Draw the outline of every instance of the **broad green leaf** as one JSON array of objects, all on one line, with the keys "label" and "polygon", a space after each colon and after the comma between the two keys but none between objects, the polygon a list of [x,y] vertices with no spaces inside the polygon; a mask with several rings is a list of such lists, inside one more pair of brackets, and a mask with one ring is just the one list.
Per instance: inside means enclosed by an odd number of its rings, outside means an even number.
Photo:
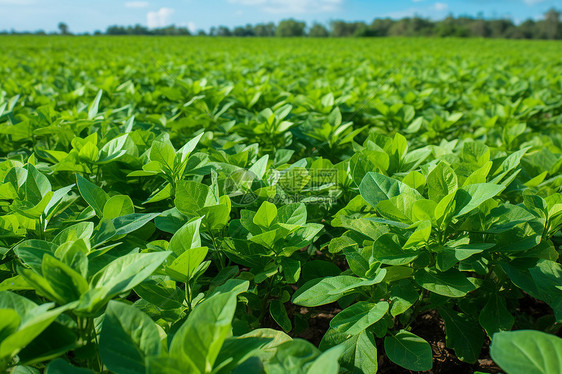
[{"label": "broad green leaf", "polygon": [[385,315],[389,308],[388,302],[382,301],[375,304],[363,301],[361,301],[354,304],[340,312],[330,321],[330,327],[346,333],[350,335],[357,335],[379,320]]},{"label": "broad green leaf", "polygon": [[417,284],[430,291],[443,296],[452,297],[462,297],[477,288],[468,280],[464,274],[457,270],[452,269],[445,272],[439,272],[434,270],[422,269],[415,273],[414,278]]},{"label": "broad green leaf", "polygon": [[120,257],[113,261],[94,275],[90,281],[90,290],[81,297],[80,303],[77,308],[78,312],[86,314],[95,313],[110,299],[118,294],[128,291],[137,285],[149,276],[161,265],[171,252],[156,252],[154,253],[143,253],[131,254]]},{"label": "broad green leaf", "polygon": [[308,368],[306,372],[308,374],[338,374],[340,371],[340,367],[338,361],[340,357],[344,352],[344,347],[340,346],[336,346],[320,354]]},{"label": "broad green leaf", "polygon": [[197,215],[201,209],[207,205],[214,205],[211,197],[212,195],[209,187],[204,184],[192,181],[182,181],[177,184],[174,203],[177,209],[184,214],[192,215]]},{"label": "broad green leaf", "polygon": [[99,218],[103,216],[103,209],[109,197],[102,189],[78,174],[77,173],[76,178],[78,188],[81,195],[88,204],[93,208]]},{"label": "broad green leaf", "polygon": [[362,179],[359,189],[361,195],[371,206],[376,207],[379,202],[386,200],[399,195],[404,191],[408,191],[415,195],[421,197],[418,192],[400,181],[391,178],[378,173],[370,172]]},{"label": "broad green leaf", "polygon": [[562,363],[562,339],[556,336],[539,331],[525,330],[511,331],[501,332],[494,334],[490,348],[490,353],[493,360],[508,374],[528,374],[533,373],[542,374],[559,373]]},{"label": "broad green leaf", "polygon": [[278,300],[271,300],[269,307],[269,311],[272,317],[277,323],[285,332],[289,332],[292,328],[291,320],[289,318],[286,310],[284,305]]},{"label": "broad green leaf", "polygon": [[154,322],[145,314],[133,306],[115,301],[110,301],[106,310],[104,317],[99,340],[99,353],[102,360],[109,370],[120,374],[146,372],[145,358],[149,356],[156,356],[160,354],[161,349],[160,336],[157,328]]},{"label": "broad green leaf", "polygon": [[373,244],[373,255],[376,260],[384,264],[391,265],[406,265],[410,263],[418,257],[419,253],[412,250],[404,250],[401,246],[391,234],[384,234]]},{"label": "broad green leaf", "polygon": [[453,169],[445,162],[440,162],[430,173],[427,178],[427,183],[429,198],[438,203],[442,198],[455,191],[458,187],[458,179]]},{"label": "broad green leaf", "polygon": [[201,223],[201,218],[194,220],[190,221],[184,225],[172,236],[168,249],[175,253],[178,257],[179,256],[189,249],[194,248],[201,247],[201,240],[199,230]]},{"label": "broad green leaf", "polygon": [[175,335],[170,347],[170,354],[191,366],[195,367],[202,373],[210,372],[218,355],[223,343],[231,329],[231,323],[236,309],[237,299],[236,293],[222,293],[215,295],[198,305],[190,315],[187,320],[180,328]]},{"label": "broad green leaf", "polygon": [[256,213],[253,218],[253,223],[259,226],[264,229],[268,229],[273,223],[277,217],[277,209],[275,205],[266,201],[264,201]]},{"label": "broad green leaf", "polygon": [[135,211],[133,202],[129,196],[123,195],[117,195],[108,199],[104,206],[103,211],[103,218],[111,219],[126,215],[133,214]]},{"label": "broad green leaf", "polygon": [[347,292],[359,287],[368,286],[381,282],[387,272],[380,272],[374,279],[366,279],[345,275],[316,279],[307,282],[296,291],[293,295],[293,303],[304,306],[310,307],[328,304],[337,300],[343,296]]},{"label": "broad green leaf", "polygon": [[42,269],[42,274],[45,279],[60,298],[58,301],[61,304],[65,304],[79,299],[81,295],[89,290],[88,282],[82,276],[82,275],[65,264],[52,256],[43,256]]},{"label": "broad green leaf", "polygon": [[88,369],[82,368],[77,367],[70,364],[62,359],[56,359],[50,362],[45,371],[45,374],[93,374],[94,372]]},{"label": "broad green leaf", "polygon": [[505,186],[488,183],[480,183],[466,186],[458,190],[454,197],[455,205],[454,217],[458,217],[468,213],[487,200],[494,197],[500,193],[505,189]]},{"label": "broad green leaf", "polygon": [[172,145],[164,142],[158,141],[154,141],[151,146],[150,151],[150,160],[158,162],[167,167],[170,172],[173,170],[175,157],[175,150]]},{"label": "broad green leaf", "polygon": [[180,255],[170,264],[166,266],[166,273],[173,279],[179,282],[186,282],[192,278],[203,261],[204,261],[208,251],[208,247],[197,247],[188,249]]},{"label": "broad green leaf", "polygon": [[446,344],[448,348],[454,349],[456,356],[462,361],[470,363],[476,362],[479,357],[484,341],[484,335],[477,321],[470,316],[447,308],[438,308],[439,313],[445,322],[446,334]]},{"label": "broad green leaf", "polygon": [[390,299],[391,303],[390,308],[390,314],[394,317],[405,312],[407,310],[418,300],[419,294],[413,282],[409,279],[402,279],[392,285],[390,289]]},{"label": "broad green leaf", "polygon": [[487,303],[482,309],[479,316],[480,325],[484,328],[490,338],[497,332],[508,331],[512,328],[515,320],[514,318],[507,308],[505,298],[497,294],[492,294],[488,299]]},{"label": "broad green leaf", "polygon": [[416,371],[423,371],[430,370],[433,365],[433,355],[431,347],[428,342],[412,333],[402,330],[394,335],[387,336],[384,341],[385,352],[390,360],[400,366],[409,370]]}]

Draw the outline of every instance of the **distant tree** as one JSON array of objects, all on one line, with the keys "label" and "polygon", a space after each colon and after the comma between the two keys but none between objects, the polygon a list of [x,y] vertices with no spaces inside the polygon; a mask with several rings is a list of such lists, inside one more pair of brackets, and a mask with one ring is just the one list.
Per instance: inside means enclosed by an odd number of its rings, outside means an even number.
[{"label": "distant tree", "polygon": [[109,35],[125,35],[127,34],[127,30],[122,26],[114,25],[113,26],[109,26],[106,31],[106,34]]},{"label": "distant tree", "polygon": [[376,19],[371,23],[370,27],[369,27],[372,32],[374,36],[387,36],[389,32],[389,30],[394,23],[394,22],[396,22],[389,18],[386,18],[382,19]]},{"label": "distant tree", "polygon": [[409,23],[410,19],[409,18],[405,18],[395,22],[393,22],[388,31],[388,35],[391,36],[403,36],[407,34],[409,27]]},{"label": "distant tree", "polygon": [[232,33],[233,36],[242,37],[246,37],[255,36],[254,28],[249,24],[248,23],[245,27],[239,26],[234,28],[233,32]]},{"label": "distant tree", "polygon": [[489,36],[490,35],[490,31],[488,27],[488,25],[486,21],[480,18],[475,20],[468,25],[468,28],[470,31],[471,36],[484,38]]},{"label": "distant tree", "polygon": [[224,26],[219,26],[216,31],[216,35],[225,37],[226,36],[232,36],[232,33],[228,27]]},{"label": "distant tree", "polygon": [[314,23],[310,30],[309,31],[308,36],[311,37],[328,37],[329,35],[327,28],[323,25],[319,23]]},{"label": "distant tree", "polygon": [[69,28],[67,24],[63,22],[61,22],[58,24],[58,28],[60,32],[60,34],[65,35],[69,35]]},{"label": "distant tree", "polygon": [[490,37],[495,38],[501,38],[505,37],[506,32],[509,28],[513,26],[513,23],[509,20],[503,19],[499,19],[497,20],[492,20],[488,21],[488,23],[490,30]]},{"label": "distant tree", "polygon": [[[308,31],[309,37],[360,37],[403,36],[480,37],[530,39],[562,39],[562,29],[561,12],[553,8],[548,11],[540,22],[529,19],[518,25],[507,19],[496,19],[488,20],[483,18],[483,14],[479,13],[477,17],[467,16],[455,17],[451,14],[443,20],[435,21],[416,16],[394,20],[389,18],[375,19],[370,25],[363,22],[348,22],[341,20],[332,21],[328,29],[324,24],[314,23]],[[230,29],[225,26],[211,27],[208,36],[270,37],[274,36],[283,37],[305,36],[307,33],[306,23],[292,19],[284,19],[277,26],[273,23],[248,24]],[[149,29],[145,26],[137,24],[133,26],[123,26],[115,25],[107,27],[106,34],[111,35],[191,35],[190,31],[185,27],[170,26],[156,29]],[[59,26],[60,34],[70,34],[68,26],[61,22]],[[12,30],[12,34],[30,34],[30,32],[19,32]],[[202,29],[195,34],[203,36],[207,34]],[[93,35],[98,35],[102,32],[96,31]],[[39,30],[34,34],[40,34]]]},{"label": "distant tree", "polygon": [[547,39],[556,39],[562,37],[562,28],[560,24],[560,15],[561,13],[557,11],[552,7],[545,15],[544,26],[544,33]]},{"label": "distant tree", "polygon": [[533,39],[538,38],[540,37],[540,33],[534,20],[529,19],[522,23],[518,26],[519,31],[521,32],[524,38],[529,39]]},{"label": "distant tree", "polygon": [[197,36],[207,36],[207,33],[203,30],[201,29],[197,31]]},{"label": "distant tree", "polygon": [[271,37],[275,36],[276,32],[276,28],[274,23],[270,22],[271,23],[262,24],[258,24],[254,26],[254,32],[255,36],[262,37]]},{"label": "distant tree", "polygon": [[331,32],[330,35],[334,37],[347,37],[354,36],[358,30],[366,28],[365,23],[361,22],[347,22],[340,20],[335,20],[330,23]]},{"label": "distant tree", "polygon": [[232,32],[232,35],[238,37],[243,37],[247,36],[245,27],[239,26],[237,27],[235,27]]},{"label": "distant tree", "polygon": [[276,36],[283,37],[300,37],[305,35],[305,31],[306,25],[304,22],[293,20],[295,19],[287,19],[279,22],[279,23],[276,29]]}]

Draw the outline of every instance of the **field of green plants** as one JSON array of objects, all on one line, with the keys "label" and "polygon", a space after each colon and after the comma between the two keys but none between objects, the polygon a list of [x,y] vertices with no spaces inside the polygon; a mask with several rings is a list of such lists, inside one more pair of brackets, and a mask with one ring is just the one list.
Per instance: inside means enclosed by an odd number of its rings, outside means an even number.
[{"label": "field of green plants", "polygon": [[459,39],[253,39],[126,37],[18,37],[0,37],[0,371],[20,374],[113,373],[281,374],[394,373],[562,373],[562,277],[562,42]]}]

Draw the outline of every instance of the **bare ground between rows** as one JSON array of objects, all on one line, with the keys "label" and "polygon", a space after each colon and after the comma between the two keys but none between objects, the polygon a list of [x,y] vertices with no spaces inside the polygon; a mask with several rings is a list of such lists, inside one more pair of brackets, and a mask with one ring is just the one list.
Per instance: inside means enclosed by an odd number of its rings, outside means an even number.
[{"label": "bare ground between rows", "polygon": [[[479,359],[476,363],[470,364],[458,360],[453,350],[445,347],[445,329],[444,322],[436,311],[429,311],[420,315],[412,325],[412,332],[428,341],[433,351],[433,369],[425,373],[438,374],[454,373],[459,374],[473,374],[476,370],[488,373],[500,373],[501,369],[492,361],[489,355],[489,339],[486,340]],[[311,313],[308,321],[309,327],[293,337],[305,339],[318,346],[329,326],[330,321],[341,309],[336,303],[312,310],[305,308],[297,307],[289,312],[304,314]],[[400,367],[387,359],[384,354],[383,339],[377,339],[379,369],[378,373],[389,374],[416,373]],[[275,322],[271,321],[274,328]]]}]

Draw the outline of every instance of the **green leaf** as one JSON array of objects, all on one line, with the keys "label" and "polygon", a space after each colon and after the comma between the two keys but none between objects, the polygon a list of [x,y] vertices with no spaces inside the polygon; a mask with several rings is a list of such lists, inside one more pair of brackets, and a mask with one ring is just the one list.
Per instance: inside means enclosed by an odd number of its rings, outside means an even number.
[{"label": "green leaf", "polygon": [[359,189],[361,195],[371,206],[376,207],[379,202],[386,200],[399,195],[403,192],[407,191],[420,198],[422,197],[418,192],[405,184],[397,180],[378,173],[370,172],[362,179]]},{"label": "green leaf", "polygon": [[554,310],[555,317],[558,322],[562,321],[562,267],[557,262],[549,260],[541,259],[536,265],[527,269],[515,265],[502,262],[501,266],[515,285],[532,296],[545,302]]},{"label": "green leaf", "polygon": [[[19,363],[27,365],[33,365],[42,362],[54,359],[77,347],[77,336],[70,328],[56,321],[48,326],[45,330],[23,349],[18,353]],[[65,319],[59,316],[60,321]],[[58,338],[53,339],[53,335]]]},{"label": "green leaf", "polygon": [[453,192],[458,188],[458,179],[452,168],[446,162],[440,162],[430,173],[427,178],[427,182],[429,197],[432,201],[439,202],[444,197]]},{"label": "green leaf", "polygon": [[[72,306],[71,304],[51,310],[47,310],[53,304],[46,304],[45,305],[32,307],[36,304],[30,302],[23,297],[4,290],[0,294],[0,310],[4,308],[16,310],[21,319],[21,323],[16,332],[10,328],[4,329],[2,333],[8,335],[0,343],[0,362],[10,359],[30,343],[58,317],[59,315]],[[24,310],[24,313],[19,312]]]},{"label": "green leaf", "polygon": [[390,302],[391,300],[390,314],[394,317],[405,312],[407,310],[418,300],[419,296],[418,292],[413,282],[409,279],[402,279],[392,285],[390,289]]},{"label": "green leaf", "polygon": [[170,264],[166,268],[166,272],[170,277],[176,281],[185,283],[192,278],[207,255],[208,249],[207,247],[198,247],[196,248],[191,248],[186,250]]},{"label": "green leaf", "polygon": [[191,152],[195,149],[200,140],[204,134],[203,131],[202,133],[196,136],[192,139],[188,141],[185,145],[178,150],[177,154],[181,155],[179,162],[182,163],[187,160],[187,158]]},{"label": "green leaf", "polygon": [[396,235],[386,234],[378,238],[373,245],[373,255],[375,259],[383,264],[392,265],[407,265],[416,259],[419,254],[417,251],[407,250],[403,250],[401,245],[397,241]]},{"label": "green leaf", "polygon": [[123,195],[116,195],[108,199],[104,206],[103,211],[103,218],[111,219],[135,213],[133,202],[129,196]]},{"label": "green leaf", "polygon": [[0,309],[0,342],[4,340],[18,329],[21,321],[19,316],[16,310],[12,309]]},{"label": "green leaf", "polygon": [[97,94],[93,102],[89,105],[88,114],[88,119],[91,120],[95,118],[98,113],[99,108],[99,104],[103,93],[103,90],[100,89]]},{"label": "green leaf", "polygon": [[[232,373],[235,368],[240,369],[240,365],[252,358],[257,359],[266,352],[270,345],[274,344],[274,338],[266,335],[262,336],[259,334],[267,329],[258,329],[242,336],[230,337],[225,340],[217,358],[213,372],[219,374],[227,374]],[[274,349],[269,349],[273,351]]]},{"label": "green leaf", "polygon": [[160,215],[160,213],[135,213],[122,216],[113,219],[112,222],[115,229],[115,235],[119,236],[128,234],[139,229],[152,220]]},{"label": "green leaf", "polygon": [[338,361],[340,357],[344,351],[344,347],[340,346],[336,346],[320,354],[308,368],[306,372],[308,374],[338,374],[340,371],[340,367]]},{"label": "green leaf", "polygon": [[267,373],[296,373],[303,374],[307,373],[305,368],[317,359],[320,355],[320,351],[310,342],[300,339],[296,339],[284,343],[278,346],[276,354],[266,363],[265,368]]},{"label": "green leaf", "polygon": [[271,300],[269,307],[269,311],[272,317],[275,321],[285,332],[289,332],[292,328],[291,322],[287,314],[284,304],[278,300]]},{"label": "green leaf", "polygon": [[207,205],[211,205],[211,192],[208,186],[198,182],[181,180],[177,185],[174,203],[177,209],[182,213],[193,216],[198,214],[201,209]]},{"label": "green leaf", "polygon": [[93,208],[99,218],[103,216],[103,209],[109,197],[102,189],[84,178],[77,173],[76,178],[78,188],[81,195],[88,204]]},{"label": "green leaf", "polygon": [[52,256],[43,256],[42,269],[42,274],[45,279],[60,298],[58,301],[61,304],[65,304],[79,299],[81,295],[89,290],[88,282],[82,276],[82,275],[65,264]]},{"label": "green leaf", "polygon": [[364,301],[360,301],[343,310],[334,317],[330,322],[330,327],[346,333],[350,335],[357,335],[379,320],[385,315],[389,308],[388,302],[382,301],[375,304]]},{"label": "green leaf", "polygon": [[479,184],[475,184],[469,185],[457,190],[454,200],[456,204],[454,214],[455,217],[459,217],[470,212],[471,211],[487,200],[494,197],[500,193],[505,189],[505,186],[488,183],[481,183]]},{"label": "green leaf", "polygon": [[340,359],[342,366],[353,372],[357,371],[363,373],[376,373],[378,369],[378,365],[377,346],[373,334],[366,329],[357,335],[351,336],[346,332],[341,331],[338,329],[329,329],[321,341],[320,346],[321,350],[326,350],[331,347],[340,346],[345,349]]},{"label": "green leaf", "polygon": [[277,219],[279,223],[284,223],[284,224],[304,226],[306,223],[307,218],[307,214],[306,205],[303,203],[294,203],[285,205],[278,209],[277,215]]},{"label": "green leaf", "polygon": [[121,374],[145,372],[146,368],[145,357],[159,355],[161,350],[160,335],[154,322],[145,314],[133,306],[115,301],[110,301],[105,313],[100,335],[99,348],[100,357],[109,370]]},{"label": "green leaf", "polygon": [[202,219],[200,218],[188,222],[184,225],[172,236],[168,249],[175,253],[178,257],[179,256],[189,249],[201,247],[201,240],[199,232],[200,227]]},{"label": "green leaf", "polygon": [[264,229],[268,229],[272,225],[275,220],[277,216],[277,209],[275,205],[267,201],[264,201],[256,213],[253,218],[253,223],[259,226]]},{"label": "green leaf", "polygon": [[[215,295],[198,305],[189,316],[187,320],[180,328],[175,335],[170,347],[170,355],[184,362],[190,367],[196,368],[202,373],[206,373],[211,371],[221,348],[231,328],[231,323],[236,309],[237,299],[236,293],[221,293]],[[246,281],[246,290],[248,285]]]},{"label": "green leaf", "polygon": [[339,299],[347,292],[359,287],[368,286],[381,282],[387,272],[383,271],[378,274],[374,279],[366,279],[345,275],[315,279],[307,282],[296,291],[293,295],[293,303],[308,307],[312,307],[331,303]]},{"label": "green leaf", "polygon": [[443,296],[452,297],[462,297],[477,288],[459,271],[452,269],[445,272],[440,272],[429,269],[421,269],[415,273],[414,278],[417,284],[430,291]]},{"label": "green leaf", "polygon": [[446,271],[454,267],[457,263],[470,257],[473,255],[480,253],[495,246],[495,243],[471,243],[469,244],[464,244],[451,247],[447,246],[443,247],[436,257],[436,261],[437,269],[441,271]]},{"label": "green leaf", "polygon": [[47,193],[51,191],[52,187],[47,177],[41,173],[32,165],[26,165],[27,171],[27,177],[23,185],[25,193],[25,197],[27,201],[35,205],[40,203],[42,199]]},{"label": "green leaf", "polygon": [[45,374],[93,374],[94,372],[88,369],[75,367],[62,359],[57,359],[51,362],[50,362],[45,371]]},{"label": "green leaf", "polygon": [[494,333],[502,331],[510,331],[514,323],[514,318],[507,308],[505,299],[497,294],[492,294],[488,299],[487,303],[481,311],[479,317],[480,324],[485,330],[489,337],[491,338]]},{"label": "green leaf", "polygon": [[562,339],[556,336],[539,331],[525,330],[519,331],[501,332],[494,334],[490,348],[490,353],[493,360],[508,374],[527,374],[534,373],[541,374],[560,373],[562,357]]},{"label": "green leaf", "polygon": [[463,313],[459,313],[453,310],[446,308],[438,308],[439,313],[445,322],[446,334],[446,344],[448,348],[454,349],[456,356],[462,361],[473,363],[477,361],[480,356],[480,352],[484,342],[484,336],[478,323],[471,317]]},{"label": "green leaf", "polygon": [[131,254],[120,257],[113,261],[95,274],[90,281],[90,290],[81,297],[80,303],[76,309],[80,313],[88,314],[97,312],[101,307],[113,297],[121,293],[128,291],[137,285],[153,273],[172,252],[157,252],[155,253],[149,253]]},{"label": "green leaf", "polygon": [[402,330],[394,335],[387,336],[384,341],[385,352],[390,360],[400,366],[413,371],[425,371],[431,369],[433,356],[431,347],[428,342],[412,333]]}]

